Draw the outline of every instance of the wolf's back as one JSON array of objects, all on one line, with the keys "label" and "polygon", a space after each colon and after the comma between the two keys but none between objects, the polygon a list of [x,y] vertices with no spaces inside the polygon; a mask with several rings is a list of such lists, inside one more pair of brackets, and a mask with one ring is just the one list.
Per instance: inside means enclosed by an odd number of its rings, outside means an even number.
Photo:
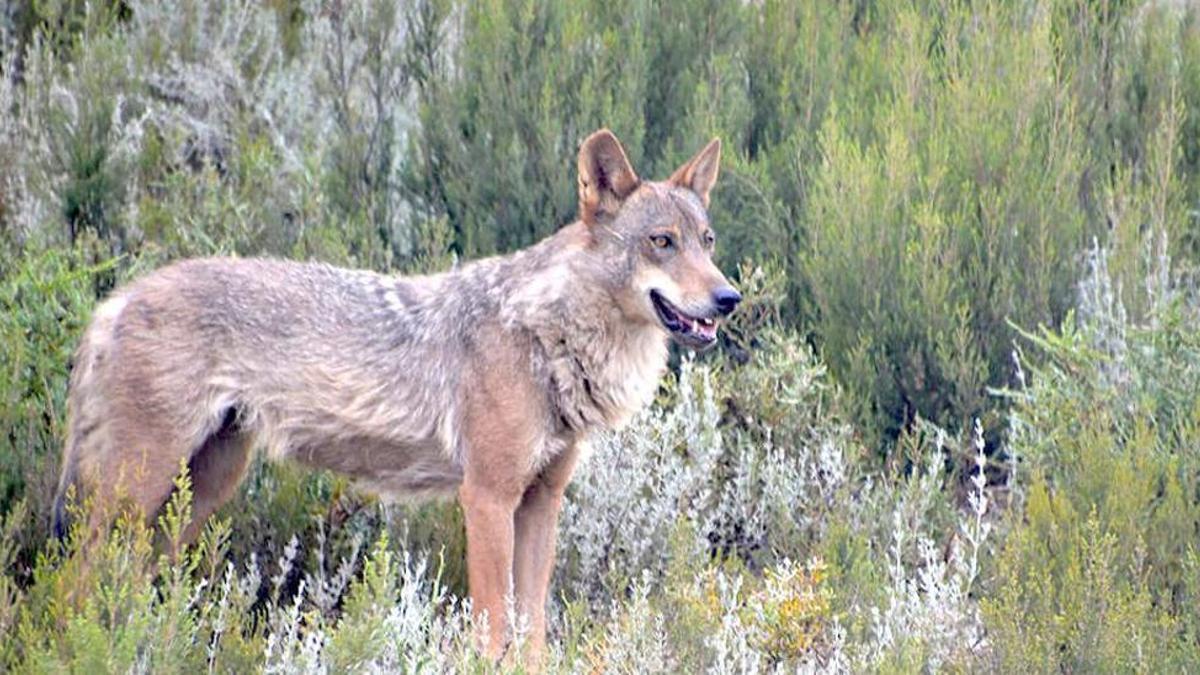
[{"label": "wolf's back", "polygon": [[481,305],[464,301],[468,293],[434,277],[400,278],[318,264],[259,259],[210,258],[184,261],[159,269],[125,286],[98,307],[75,355],[68,398],[68,430],[54,513],[54,531],[65,533],[67,496],[71,485],[90,488],[94,480],[107,481],[148,451],[160,459],[168,450],[151,441],[134,448],[129,438],[146,439],[140,428],[149,424],[171,435],[173,452],[191,452],[232,418],[274,457],[316,443],[314,435],[355,435],[415,442],[437,434],[450,407],[463,339],[454,339]]}]

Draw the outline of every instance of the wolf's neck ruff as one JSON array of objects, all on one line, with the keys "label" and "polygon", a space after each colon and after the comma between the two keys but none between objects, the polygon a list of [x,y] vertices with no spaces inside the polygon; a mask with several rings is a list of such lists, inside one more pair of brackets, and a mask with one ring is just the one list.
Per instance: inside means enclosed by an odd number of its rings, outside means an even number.
[{"label": "wolf's neck ruff", "polygon": [[585,433],[601,428],[618,428],[640,409],[651,401],[667,362],[666,335],[650,326],[629,326],[617,321],[580,321],[578,315],[572,315],[558,325],[544,324],[535,333],[552,394],[552,402],[566,428],[572,431]]},{"label": "wolf's neck ruff", "polygon": [[536,371],[535,378],[542,381],[557,419],[568,433],[585,433],[601,428],[618,428],[652,399],[667,362],[667,334],[650,322],[630,322],[614,301],[603,280],[612,276],[606,262],[586,248],[584,234],[578,226],[569,226],[535,246],[506,257],[481,261],[461,271],[476,280],[467,283],[486,287],[488,295],[499,297],[498,314],[506,328],[529,333],[530,362]]}]

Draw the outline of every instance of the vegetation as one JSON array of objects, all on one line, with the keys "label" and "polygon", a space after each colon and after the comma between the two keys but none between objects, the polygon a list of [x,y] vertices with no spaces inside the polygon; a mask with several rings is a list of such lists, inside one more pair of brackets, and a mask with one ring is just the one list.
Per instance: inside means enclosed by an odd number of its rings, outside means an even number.
[{"label": "vegetation", "polygon": [[95,303],[117,284],[174,258],[217,253],[311,258],[393,272],[427,270],[528,244],[574,217],[576,144],[596,126],[614,129],[641,175],[661,178],[715,134],[726,144],[713,207],[720,259],[747,297],[717,353],[681,360],[654,406],[625,430],[599,438],[570,491],[561,525],[551,618],[551,671],[1200,671],[1200,366],[1200,12],[1185,3],[1123,0],[644,2],[186,0],[86,2],[10,2],[0,12],[0,670],[10,671],[483,670],[465,597],[461,517],[455,505],[385,506],[333,475],[263,465],[193,547],[174,544],[189,512],[186,474],[156,532],[128,519],[97,539],[77,530],[61,543],[48,536],[71,353]]}]

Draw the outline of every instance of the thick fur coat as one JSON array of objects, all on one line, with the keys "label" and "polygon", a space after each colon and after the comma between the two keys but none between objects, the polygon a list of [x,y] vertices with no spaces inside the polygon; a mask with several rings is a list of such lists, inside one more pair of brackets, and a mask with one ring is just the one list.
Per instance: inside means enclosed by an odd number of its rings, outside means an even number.
[{"label": "thick fur coat", "polygon": [[716,318],[731,310],[739,298],[710,260],[714,237],[705,211],[720,152],[715,141],[663,183],[639,180],[614,136],[603,130],[585,140],[579,156],[580,219],[530,248],[427,276],[399,277],[302,262],[223,258],[188,260],[163,268],[119,290],[98,308],[77,352],[69,394],[69,435],[64,455],[59,504],[72,484],[104,501],[127,496],[150,517],[164,504],[182,462],[189,466],[194,486],[195,530],[238,486],[256,446],[278,458],[345,473],[379,492],[401,497],[459,493],[467,523],[470,584],[476,607],[491,616],[490,652],[499,654],[505,641],[503,601],[510,593],[533,618],[535,647],[540,647],[557,512],[576,457],[591,431],[617,427],[651,400],[666,364],[668,338],[699,349],[715,341]]}]

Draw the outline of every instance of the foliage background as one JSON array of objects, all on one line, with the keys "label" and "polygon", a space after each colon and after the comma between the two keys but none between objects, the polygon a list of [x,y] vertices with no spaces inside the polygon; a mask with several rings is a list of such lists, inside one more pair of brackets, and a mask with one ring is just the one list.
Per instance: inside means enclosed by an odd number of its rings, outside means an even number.
[{"label": "foliage background", "polygon": [[1200,17],[1188,2],[1115,0],[646,2],[186,0],[20,0],[0,9],[0,513],[6,514],[0,549],[0,665],[18,670],[477,669],[463,596],[461,516],[447,503],[412,509],[381,505],[334,476],[261,466],[199,546],[160,565],[144,529],[128,523],[103,542],[47,542],[48,507],[56,473],[71,352],[95,302],[119,283],[173,259],[206,254],[276,255],[398,272],[429,270],[526,245],[574,218],[574,155],[581,138],[600,125],[615,130],[642,176],[663,177],[715,134],[725,142],[721,180],[712,200],[720,260],[749,296],[718,352],[681,365],[653,409],[626,431],[603,438],[572,490],[563,521],[553,604],[554,670],[603,670],[1193,670],[1200,666],[1200,435],[1200,350],[1195,287],[1200,245]]}]

